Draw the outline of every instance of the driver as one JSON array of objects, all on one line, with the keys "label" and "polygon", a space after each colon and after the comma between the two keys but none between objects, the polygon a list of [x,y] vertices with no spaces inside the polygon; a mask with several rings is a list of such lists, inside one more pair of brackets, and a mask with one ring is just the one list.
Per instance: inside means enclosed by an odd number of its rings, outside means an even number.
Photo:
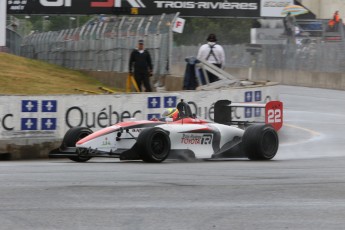
[{"label": "driver", "polygon": [[176,121],[179,117],[179,112],[177,108],[171,108],[167,109],[163,112],[161,116],[163,119],[168,118],[172,118],[173,121]]}]

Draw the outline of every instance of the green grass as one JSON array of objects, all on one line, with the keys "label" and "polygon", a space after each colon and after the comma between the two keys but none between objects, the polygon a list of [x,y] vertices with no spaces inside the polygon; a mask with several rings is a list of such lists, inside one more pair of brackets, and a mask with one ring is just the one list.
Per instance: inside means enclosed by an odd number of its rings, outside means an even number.
[{"label": "green grass", "polygon": [[36,60],[21,57],[5,53],[0,53],[0,94],[11,95],[37,95],[60,94],[82,94],[86,92],[76,91],[75,88],[102,93],[97,89],[102,86],[107,88],[107,86],[93,78],[86,75],[78,71],[72,70],[56,65]]}]

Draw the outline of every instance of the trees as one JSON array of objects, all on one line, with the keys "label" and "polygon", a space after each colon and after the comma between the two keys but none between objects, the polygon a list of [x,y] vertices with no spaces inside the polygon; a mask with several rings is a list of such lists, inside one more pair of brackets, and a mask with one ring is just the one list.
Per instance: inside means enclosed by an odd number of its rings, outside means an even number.
[{"label": "trees", "polygon": [[209,33],[213,33],[217,35],[218,41],[223,44],[235,44],[250,43],[250,30],[255,19],[235,18],[230,19],[226,18],[206,18],[199,17],[195,18],[186,18],[186,22],[183,34],[174,34],[174,40],[177,45],[198,45],[204,43]]},{"label": "trees", "polygon": [[43,32],[52,31],[57,31],[65,29],[74,28],[81,26],[85,23],[91,18],[94,16],[74,16],[76,17],[66,16],[57,15],[49,16],[42,16],[35,15],[33,16],[18,16],[16,17],[22,21],[25,21],[25,31],[26,31],[30,32],[31,30]]},{"label": "trees", "polygon": [[[185,18],[186,22],[184,30],[184,33],[180,34],[174,33],[174,41],[176,45],[199,45],[205,42],[209,33],[216,33],[219,42],[223,44],[236,44],[249,43],[250,39],[250,30],[255,19],[241,18],[213,18],[197,17]],[[37,15],[33,15],[31,16],[18,16],[18,18],[26,23],[22,24],[25,26],[24,31],[29,32],[32,30],[41,32],[62,30],[64,29],[75,28],[84,24],[94,16],[76,16],[54,15],[47,16]]]}]

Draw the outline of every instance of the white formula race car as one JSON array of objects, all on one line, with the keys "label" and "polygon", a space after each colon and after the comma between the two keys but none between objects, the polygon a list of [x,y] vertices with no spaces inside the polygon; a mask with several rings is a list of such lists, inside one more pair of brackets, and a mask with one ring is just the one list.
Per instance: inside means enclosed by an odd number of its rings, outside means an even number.
[{"label": "white formula race car", "polygon": [[[197,118],[191,111],[189,105],[182,100],[178,103],[179,117],[174,121],[168,119],[164,121],[136,120],[121,122],[94,132],[88,128],[82,127],[74,127],[67,131],[59,148],[51,151],[49,155],[51,158],[66,157],[77,162],[85,162],[94,157],[113,157],[122,160],[142,160],[146,162],[161,162],[168,158],[191,159],[191,158],[210,159],[247,158],[251,160],[270,160],[276,155],[279,145],[277,132],[283,125],[283,104],[279,101],[272,101],[265,104],[232,103],[227,100],[217,101],[214,106],[214,122]],[[234,107],[248,107],[263,108],[265,112],[265,121],[260,124],[244,121],[232,121]]]}]

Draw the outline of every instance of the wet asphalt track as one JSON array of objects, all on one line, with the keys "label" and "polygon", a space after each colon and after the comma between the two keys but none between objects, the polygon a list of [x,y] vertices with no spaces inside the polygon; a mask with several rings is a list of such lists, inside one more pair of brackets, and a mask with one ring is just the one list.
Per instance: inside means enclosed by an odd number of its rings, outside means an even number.
[{"label": "wet asphalt track", "polygon": [[159,164],[147,164],[139,162],[121,162],[111,159],[94,159],[84,165],[65,160],[0,162],[0,229],[120,229],[132,230],[169,229],[183,230],[234,229],[323,229],[344,229],[345,203],[345,128],[345,92],[328,90],[281,86],[280,95],[285,107],[285,127],[280,131],[281,144],[278,154],[272,162],[255,162],[244,160],[181,162],[170,161]]}]

